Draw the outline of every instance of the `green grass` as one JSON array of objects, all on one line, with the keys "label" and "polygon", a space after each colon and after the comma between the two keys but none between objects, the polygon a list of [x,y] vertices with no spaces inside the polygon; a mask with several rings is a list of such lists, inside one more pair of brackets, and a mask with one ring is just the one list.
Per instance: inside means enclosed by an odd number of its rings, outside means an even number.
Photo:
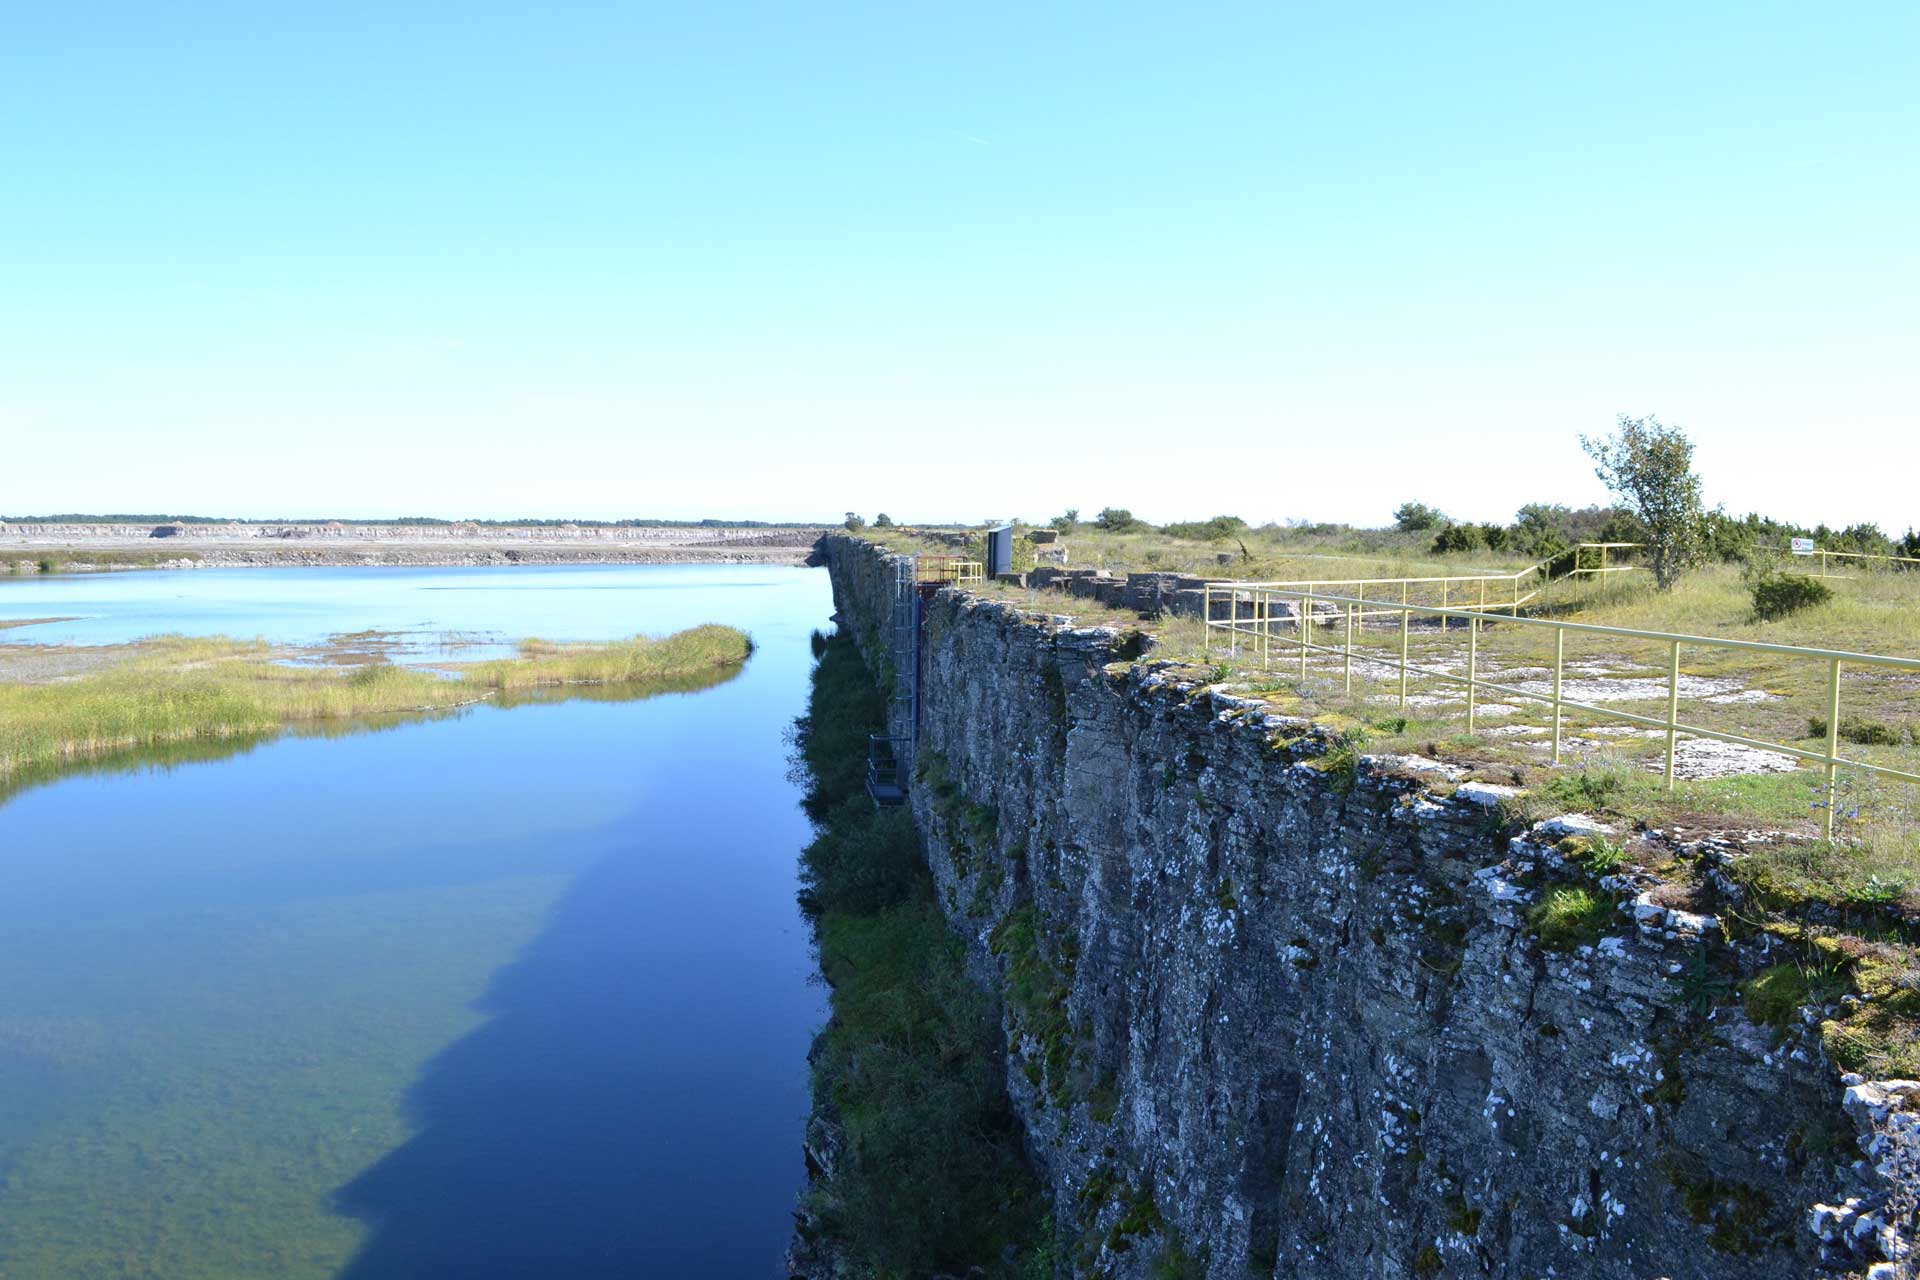
[{"label": "green grass", "polygon": [[1847,992],[1849,984],[1837,963],[1816,958],[1803,963],[1785,963],[1773,965],[1742,985],[1742,1001],[1749,1017],[1754,1023],[1785,1029],[1802,1006],[1828,1004]]},{"label": "green grass", "polygon": [[742,632],[709,624],[657,640],[638,638],[604,645],[532,646],[520,658],[455,667],[452,675],[381,664],[348,669],[280,664],[266,643],[217,638],[161,637],[128,663],[68,682],[34,685],[0,685],[0,785],[53,767],[133,749],[200,740],[253,739],[300,723],[352,721],[396,713],[440,711],[513,692],[571,684],[627,684],[680,677],[739,665],[751,651],[751,640]]},{"label": "green grass", "polygon": [[1528,913],[1528,921],[1543,948],[1554,951],[1567,951],[1597,942],[1615,919],[1614,904],[1610,898],[1583,886],[1564,886],[1549,890]]},{"label": "green grass", "polygon": [[168,546],[163,542],[151,547],[125,547],[106,549],[63,549],[56,555],[25,557],[0,558],[0,571],[14,574],[33,573],[45,574],[92,571],[110,568],[150,568],[183,561],[198,561],[204,558],[201,553]]},{"label": "green grass", "polygon": [[455,666],[467,684],[498,690],[520,689],[562,684],[613,684],[652,680],[684,674],[697,669],[741,663],[751,652],[751,638],[734,629],[709,623],[658,639],[639,637],[603,644],[556,644],[536,639],[522,641],[518,658]]},{"label": "green grass", "polygon": [[[1346,529],[1317,532],[1278,526],[1227,531],[1219,537],[1176,537],[1148,527],[1116,533],[1084,522],[1062,536],[1061,542],[1070,549],[1070,567],[1104,568],[1113,573],[1163,571],[1252,580],[1353,578],[1488,571],[1507,572],[1533,562],[1531,557],[1481,549],[1456,555],[1431,555],[1432,532],[1404,533],[1389,529]],[[977,531],[959,531],[970,539],[961,546],[949,546],[939,531],[932,538],[914,529],[862,530],[862,536],[896,549],[981,557],[985,546]]]},{"label": "green grass", "polygon": [[1876,1078],[1912,1078],[1920,1073],[1920,969],[1915,966],[1912,954],[1894,947],[1872,947],[1852,961],[1850,976],[1855,990],[1871,999],[1844,1018],[1825,1021],[1821,1026],[1822,1040],[1831,1059],[1844,1070],[1858,1071]]}]

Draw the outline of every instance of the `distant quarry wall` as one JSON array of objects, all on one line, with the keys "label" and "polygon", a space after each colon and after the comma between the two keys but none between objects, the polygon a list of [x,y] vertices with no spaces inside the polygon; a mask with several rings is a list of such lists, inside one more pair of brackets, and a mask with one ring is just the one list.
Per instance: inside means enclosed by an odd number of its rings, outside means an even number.
[{"label": "distant quarry wall", "polygon": [[[1663,907],[1617,879],[1618,923],[1597,945],[1548,952],[1528,928],[1527,908],[1564,866],[1555,842],[1586,827],[1570,816],[1511,839],[1497,828],[1498,787],[1445,786],[1446,767],[1416,760],[1342,760],[1311,725],[1196,686],[1150,660],[1122,662],[1126,641],[1111,629],[1076,629],[947,588],[926,606],[918,755],[911,798],[946,913],[1001,1007],[1011,1092],[1053,1196],[1065,1271],[1111,1277],[1702,1277],[1909,1276],[1917,1159],[1911,1084],[1840,1077],[1809,1028],[1779,1036],[1724,1003],[1706,1017],[1694,967],[1704,945],[1739,950],[1754,971],[1769,962],[1770,937],[1727,944],[1712,918]],[[888,671],[893,555],[836,533],[821,541],[840,617],[878,671]],[[1673,852],[1713,866],[1712,841]]]},{"label": "distant quarry wall", "polygon": [[272,524],[202,523],[135,524],[119,523],[52,524],[0,522],[0,571],[24,571],[46,558],[66,572],[139,567],[189,567],[303,565],[479,565],[625,563],[804,563],[822,532],[819,528],[672,526],[600,527],[595,526],[346,524],[335,521]]}]

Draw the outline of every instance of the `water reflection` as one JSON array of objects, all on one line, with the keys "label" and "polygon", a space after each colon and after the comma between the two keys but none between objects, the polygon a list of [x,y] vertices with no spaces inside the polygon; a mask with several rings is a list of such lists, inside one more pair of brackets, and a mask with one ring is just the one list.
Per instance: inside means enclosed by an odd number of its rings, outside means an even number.
[{"label": "water reflection", "polygon": [[573,702],[627,703],[666,693],[690,693],[712,688],[738,677],[742,667],[711,668],[675,677],[602,685],[564,685],[496,691],[482,703],[356,718],[291,722],[277,730],[181,740],[135,746],[94,755],[32,764],[0,776],[0,806],[24,790],[68,777],[120,773],[170,773],[181,767],[227,760],[250,752],[262,744],[282,737],[336,739],[393,729],[407,724],[460,718],[481,704],[505,708]]}]

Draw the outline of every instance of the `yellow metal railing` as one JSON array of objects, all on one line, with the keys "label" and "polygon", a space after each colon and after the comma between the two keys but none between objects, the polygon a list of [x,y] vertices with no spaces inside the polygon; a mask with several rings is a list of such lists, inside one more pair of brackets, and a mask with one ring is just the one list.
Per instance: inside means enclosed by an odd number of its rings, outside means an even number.
[{"label": "yellow metal railing", "polygon": [[[1578,544],[1573,548],[1574,564],[1565,576],[1587,576],[1596,577],[1616,573],[1634,571],[1638,566],[1617,564],[1609,565],[1607,553],[1611,550],[1635,548],[1644,544],[1629,542],[1591,542]],[[1583,551],[1597,550],[1599,554],[1594,564],[1583,564]]]},{"label": "yellow metal railing", "polygon": [[916,573],[917,581],[948,583],[958,585],[982,583],[985,578],[984,563],[957,557],[937,557],[917,556]]},{"label": "yellow metal railing", "polygon": [[[1280,615],[1282,623],[1292,623],[1297,640],[1285,647],[1297,651],[1302,679],[1307,676],[1309,653],[1338,654],[1343,660],[1345,688],[1351,692],[1356,633],[1364,616],[1398,615],[1400,626],[1397,658],[1362,651],[1362,662],[1382,662],[1399,673],[1399,706],[1406,708],[1410,675],[1466,687],[1468,733],[1473,732],[1478,695],[1487,692],[1552,706],[1552,763],[1560,763],[1563,713],[1569,710],[1665,731],[1665,778],[1669,789],[1674,785],[1676,745],[1681,733],[1767,750],[1825,767],[1826,835],[1832,837],[1837,771],[1842,766],[1920,784],[1920,773],[1839,755],[1842,666],[1885,668],[1920,673],[1920,660],[1842,651],[1501,615],[1478,610],[1428,606],[1263,586],[1248,593],[1245,583],[1208,583],[1205,601],[1205,651],[1211,654],[1217,632],[1224,632],[1235,655],[1244,636],[1264,669],[1270,665],[1277,599],[1295,603],[1291,616]],[[1826,750],[1820,752],[1679,720],[1681,647],[1757,652],[1828,664]],[[1666,714],[1660,718],[1562,697],[1565,641],[1569,633],[1607,636],[1668,645]],[[1550,629],[1555,640],[1551,695],[1479,677],[1478,671],[1480,630],[1487,624]],[[1411,663],[1409,656],[1410,621],[1414,616],[1463,619],[1469,632],[1466,675]],[[1340,645],[1313,641],[1315,607],[1332,607],[1345,624]],[[1213,617],[1215,595],[1235,594],[1230,618]],[[1252,594],[1250,617],[1241,617],[1240,594]]]},{"label": "yellow metal railing", "polygon": [[1813,577],[1846,579],[1852,575],[1830,572],[1829,558],[1876,562],[1896,566],[1920,566],[1920,558],[1872,553],[1855,553],[1817,549],[1811,552],[1795,553],[1789,548],[1766,544],[1756,544],[1756,550],[1775,552],[1790,558],[1809,559],[1818,555],[1820,562],[1820,571]]},{"label": "yellow metal railing", "polygon": [[[1517,617],[1519,608],[1541,596],[1557,555],[1507,573],[1477,573],[1415,577],[1257,581],[1224,580],[1208,584],[1209,589],[1261,592],[1294,591],[1322,599],[1341,594],[1348,588],[1383,589],[1385,595],[1399,594],[1398,604],[1387,602],[1387,612],[1416,603],[1435,603],[1414,599],[1415,592],[1437,593],[1437,603],[1444,611],[1455,603],[1481,611],[1504,610]],[[1572,550],[1575,565],[1562,577],[1591,576],[1633,571],[1636,566],[1607,563],[1607,550],[1637,547],[1638,543],[1579,543]],[[1584,551],[1598,551],[1591,564],[1582,565]],[[1359,622],[1375,615],[1362,611]],[[1448,615],[1442,613],[1442,630]]]}]

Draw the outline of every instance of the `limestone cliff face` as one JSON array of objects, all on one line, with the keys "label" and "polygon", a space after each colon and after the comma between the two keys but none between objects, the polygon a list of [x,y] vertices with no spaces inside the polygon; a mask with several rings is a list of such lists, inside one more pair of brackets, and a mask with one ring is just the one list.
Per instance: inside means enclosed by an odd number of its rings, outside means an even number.
[{"label": "limestone cliff face", "polygon": [[[1710,920],[1629,900],[1611,937],[1567,954],[1544,952],[1527,928],[1528,884],[1556,868],[1552,827],[1509,842],[1473,787],[1439,800],[1414,776],[1328,768],[1323,738],[1248,704],[1172,683],[1149,662],[1119,665],[1114,632],[1079,631],[947,589],[926,605],[915,807],[950,923],[968,938],[979,976],[1002,996],[1011,1090],[1056,1199],[1062,1242],[1074,1274],[1326,1277],[1786,1277],[1855,1272],[1902,1252],[1914,1205],[1899,1165],[1913,1152],[1897,1099],[1860,1081],[1843,1111],[1843,1084],[1810,1035],[1777,1039],[1725,1005],[1702,1017],[1688,975],[1703,942],[1724,946]],[[823,541],[841,618],[883,670],[894,575],[890,555],[854,538]]]}]

